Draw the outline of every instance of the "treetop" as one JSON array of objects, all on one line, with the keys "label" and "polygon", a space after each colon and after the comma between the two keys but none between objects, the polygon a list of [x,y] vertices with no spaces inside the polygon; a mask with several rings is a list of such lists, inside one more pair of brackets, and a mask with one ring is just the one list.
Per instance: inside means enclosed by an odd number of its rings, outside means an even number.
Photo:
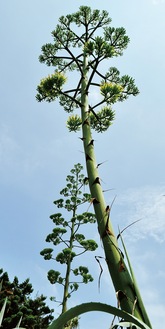
[{"label": "treetop", "polygon": [[[112,59],[113,57],[122,56],[124,48],[125,50],[129,42],[129,38],[126,34],[125,28],[121,27],[116,28],[110,26],[111,20],[107,11],[93,10],[87,6],[81,6],[78,12],[60,17],[59,22],[52,33],[53,39],[53,43],[48,43],[42,46],[42,53],[39,57],[40,62],[50,66],[54,67],[54,72],[46,78],[42,79],[37,88],[37,92],[36,99],[40,102],[44,100],[48,102],[55,101],[58,97],[60,104],[66,112],[71,113],[75,110],[82,109],[83,104],[82,97],[84,93],[88,95],[89,105],[89,119],[91,124],[91,128],[99,132],[107,130],[114,120],[115,113],[112,109],[112,105],[118,101],[122,101],[126,99],[131,95],[136,96],[139,92],[135,84],[134,79],[126,75],[120,76],[120,72],[116,68],[112,66],[105,72],[105,64],[102,68],[101,63],[105,60]],[[80,115],[76,113],[69,115],[67,123],[69,131],[77,131],[81,128],[82,122]],[[85,90],[82,89],[82,84],[85,76],[86,82]],[[93,93],[98,95],[97,99],[92,97]]]}]

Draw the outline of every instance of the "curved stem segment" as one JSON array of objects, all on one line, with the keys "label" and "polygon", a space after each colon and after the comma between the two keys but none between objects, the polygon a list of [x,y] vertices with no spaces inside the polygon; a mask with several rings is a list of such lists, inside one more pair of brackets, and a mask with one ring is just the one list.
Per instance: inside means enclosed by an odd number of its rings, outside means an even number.
[{"label": "curved stem segment", "polygon": [[73,318],[78,316],[84,313],[94,311],[99,311],[109,313],[121,318],[130,323],[132,323],[138,326],[139,328],[144,329],[150,329],[147,325],[130,314],[115,307],[106,304],[95,302],[91,302],[89,303],[85,303],[72,308],[59,316],[49,327],[49,329],[63,329],[65,324]]}]

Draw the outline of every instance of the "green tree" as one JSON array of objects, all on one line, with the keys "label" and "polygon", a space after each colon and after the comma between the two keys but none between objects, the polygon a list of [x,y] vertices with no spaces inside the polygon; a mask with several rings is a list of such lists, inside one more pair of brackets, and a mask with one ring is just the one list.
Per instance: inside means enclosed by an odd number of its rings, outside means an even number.
[{"label": "green tree", "polygon": [[[110,26],[111,20],[106,11],[93,10],[89,7],[85,6],[81,6],[78,12],[60,17],[59,22],[52,34],[53,38],[53,43],[45,44],[42,48],[42,53],[39,58],[41,63],[54,67],[54,72],[46,78],[42,79],[37,88],[38,93],[36,97],[39,102],[44,100],[50,102],[58,98],[61,105],[67,113],[71,113],[68,119],[67,124],[69,131],[75,131],[82,130],[82,140],[84,148],[88,180],[98,226],[98,230],[104,247],[105,257],[118,299],[118,303],[122,309],[138,318],[151,327],[149,319],[144,306],[138,289],[132,277],[132,273],[126,265],[121,252],[118,246],[118,242],[114,232],[110,218],[110,206],[106,204],[99,175],[94,148],[94,140],[92,136],[92,129],[98,132],[103,132],[107,130],[114,120],[115,113],[111,106],[118,101],[121,102],[127,99],[131,95],[136,96],[139,92],[134,82],[133,78],[126,75],[120,76],[120,73],[116,67],[110,67],[105,73],[105,67],[104,62],[115,57],[121,56],[129,43],[129,39],[123,27],[115,28]],[[100,95],[100,98],[95,104],[92,95],[93,90]],[[80,113],[74,113],[79,109]],[[68,88],[69,82],[72,87]]]},{"label": "green tree", "polygon": [[[86,239],[81,230],[88,224],[95,223],[96,219],[94,214],[87,211],[85,212],[81,212],[82,206],[86,205],[86,209],[91,199],[90,193],[84,193],[84,186],[88,183],[85,177],[82,173],[83,165],[77,163],[66,178],[67,185],[59,193],[64,197],[53,201],[57,208],[63,209],[62,213],[56,213],[50,216],[50,218],[56,226],[46,238],[46,242],[51,243],[55,249],[51,248],[45,248],[40,253],[44,258],[46,260],[52,260],[63,265],[62,273],[53,269],[48,271],[48,279],[51,284],[60,284],[63,288],[63,296],[59,302],[62,306],[62,314],[67,310],[67,302],[73,293],[78,290],[80,284],[86,284],[94,280],[87,267],[83,265],[73,268],[74,262],[80,256],[88,251],[95,251],[97,247],[97,244],[94,240]],[[74,319],[68,328],[74,328],[78,321],[78,319]],[[56,250],[58,246],[63,248],[58,254]]]},{"label": "green tree", "polygon": [[37,296],[33,299],[31,295],[33,291],[32,285],[27,278],[24,282],[20,283],[17,277],[14,277],[13,282],[10,281],[7,272],[3,272],[3,269],[0,269],[0,280],[1,284],[0,299],[0,310],[2,307],[5,299],[7,296],[7,302],[6,306],[3,320],[2,325],[3,329],[14,329],[22,316],[21,327],[35,329],[46,329],[50,323],[54,319],[52,314],[54,310],[49,308],[46,304],[46,297],[42,295]]}]

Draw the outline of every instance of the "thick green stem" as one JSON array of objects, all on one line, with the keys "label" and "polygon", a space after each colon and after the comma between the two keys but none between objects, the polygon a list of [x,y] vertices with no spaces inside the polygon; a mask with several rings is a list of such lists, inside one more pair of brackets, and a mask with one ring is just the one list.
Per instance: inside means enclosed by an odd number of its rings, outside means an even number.
[{"label": "thick green stem", "polygon": [[84,148],[86,160],[86,164],[90,190],[92,198],[97,221],[98,225],[98,230],[104,246],[105,256],[108,267],[115,289],[116,293],[118,293],[118,298],[119,306],[124,310],[131,314],[133,314],[144,322],[151,327],[151,325],[146,312],[141,307],[137,299],[132,279],[128,270],[123,260],[123,257],[118,247],[117,240],[113,231],[112,225],[109,217],[110,213],[110,208],[106,204],[103,193],[98,172],[94,149],[94,142],[92,138],[90,123],[89,107],[88,102],[88,59],[86,53],[84,53],[84,58],[83,75],[81,87],[81,105],[82,125],[82,139],[84,144]]}]

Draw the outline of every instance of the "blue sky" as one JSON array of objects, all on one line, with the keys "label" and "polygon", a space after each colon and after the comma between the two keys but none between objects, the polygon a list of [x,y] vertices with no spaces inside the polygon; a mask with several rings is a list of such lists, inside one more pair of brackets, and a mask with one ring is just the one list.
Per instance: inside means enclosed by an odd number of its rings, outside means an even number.
[{"label": "blue sky", "polygon": [[[1,59],[0,64],[1,86],[0,109],[1,116],[0,125],[0,208],[1,230],[0,248],[1,252],[1,267],[8,272],[11,280],[15,274],[21,281],[29,277],[33,285],[35,293],[43,293],[48,296],[59,295],[58,289],[50,285],[46,277],[47,271],[52,265],[42,259],[39,254],[40,250],[47,246],[44,241],[47,234],[51,232],[52,226],[48,216],[56,211],[52,201],[58,198],[60,189],[65,186],[65,177],[76,162],[84,163],[81,143],[76,134],[70,133],[65,129],[67,116],[57,102],[52,104],[37,103],[35,99],[36,87],[42,77],[50,73],[51,69],[38,62],[41,46],[52,41],[51,32],[55,27],[60,16],[77,11],[80,5],[88,5],[95,9],[107,10],[115,27],[124,26],[131,41],[123,56],[115,62],[121,73],[133,76],[140,91],[140,96],[115,105],[116,121],[106,134],[94,136],[96,140],[96,153],[98,162],[107,160],[100,172],[104,188],[115,188],[106,195],[107,203],[111,203],[116,194],[116,198],[112,212],[112,219],[116,231],[118,226],[122,228],[137,219],[143,219],[127,231],[124,236],[143,298],[154,328],[161,327],[165,320],[164,286],[165,272],[165,196],[165,180],[164,175],[165,151],[164,125],[165,121],[164,100],[165,50],[164,34],[165,26],[165,1],[161,0],[117,0],[96,2],[92,0],[59,2],[51,0],[19,1],[6,0],[0,2],[0,21]],[[71,301],[71,305],[87,301],[100,301],[115,304],[114,292],[105,266],[103,274],[100,294],[97,288],[97,280],[89,286],[82,289]],[[110,319],[107,315],[83,315],[80,324],[81,329],[91,327],[100,328],[100,321],[104,321],[104,328],[109,328]],[[99,270],[91,255],[90,260],[98,278]],[[50,303],[58,315],[59,308]],[[97,237],[97,230],[90,233]],[[103,255],[102,248],[98,253]]]}]

